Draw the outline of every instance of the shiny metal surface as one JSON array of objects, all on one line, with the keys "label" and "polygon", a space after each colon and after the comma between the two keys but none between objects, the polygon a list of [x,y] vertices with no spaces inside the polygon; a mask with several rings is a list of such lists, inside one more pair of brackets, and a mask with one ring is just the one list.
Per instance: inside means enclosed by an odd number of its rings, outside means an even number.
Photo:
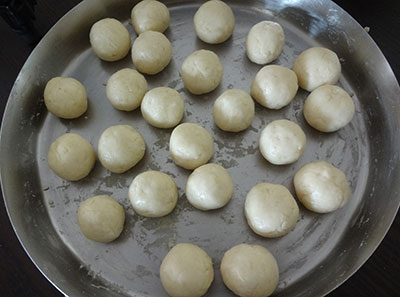
[{"label": "shiny metal surface", "polygon": [[[398,136],[400,115],[399,86],[387,62],[368,34],[346,13],[335,4],[327,0],[247,1],[229,1],[237,20],[233,38],[220,45],[207,45],[196,38],[191,19],[201,2],[187,1],[165,1],[171,12],[171,26],[165,33],[174,46],[172,63],[160,74],[146,77],[150,87],[169,86],[179,91],[185,100],[185,115],[183,121],[201,123],[215,138],[215,153],[211,161],[223,165],[231,175],[235,184],[234,196],[228,206],[216,211],[202,212],[190,206],[184,195],[185,181],[190,172],[174,165],[168,154],[168,142],[171,131],[152,128],[143,119],[139,110],[127,113],[114,110],[105,97],[105,83],[112,73],[124,67],[133,67],[130,57],[114,63],[102,62],[92,53],[88,40],[89,29],[94,22],[103,17],[116,17],[125,23],[133,39],[137,36],[128,22],[130,11],[135,1],[104,1],[85,1],[72,10],[55,25],[33,52],[18,77],[11,93],[2,125],[0,153],[2,188],[11,221],[20,240],[29,255],[46,277],[66,295],[75,296],[166,296],[159,280],[159,266],[170,247],[179,242],[191,242],[205,249],[214,261],[215,279],[206,296],[232,296],[222,283],[218,267],[223,253],[232,246],[244,242],[261,244],[274,253],[280,268],[280,281],[275,296],[322,296],[338,286],[360,267],[372,253],[382,239],[394,218],[400,202],[399,165],[400,140]],[[308,126],[302,115],[303,102],[308,93],[300,89],[292,104],[278,111],[271,111],[257,105],[255,118],[249,130],[235,134],[222,132],[214,124],[211,111],[215,98],[228,88],[240,88],[249,91],[251,81],[260,67],[248,61],[244,51],[244,39],[251,25],[265,19],[279,22],[285,30],[286,42],[283,53],[275,63],[290,67],[295,57],[304,49],[317,45],[329,47],[341,58],[343,72],[339,84],[354,96],[356,115],[350,124],[338,132],[327,134],[320,133]],[[243,205],[246,194],[254,184],[264,181],[286,185],[294,194],[292,179],[295,173],[303,164],[315,160],[327,160],[343,170],[351,182],[353,196],[346,207],[331,214],[321,215],[312,213],[300,205],[301,218],[294,231],[279,239],[264,239],[252,233],[243,216]],[[79,182],[63,181],[51,172],[47,164],[47,153],[50,143],[65,132],[76,132],[88,139],[96,149],[99,136],[106,127],[117,124],[129,124],[135,126],[145,138],[147,149],[144,159],[133,169],[121,175],[111,174],[98,163],[89,177]],[[149,169],[160,170],[173,176],[179,189],[179,203],[171,215],[157,219],[144,218],[134,214],[128,199],[128,187],[136,174]],[[125,228],[120,238],[111,244],[94,243],[84,238],[77,223],[77,210],[80,201],[97,194],[110,194],[125,206],[127,217]],[[300,124],[307,136],[307,147],[304,155],[294,165],[274,166],[264,160],[258,150],[258,137],[264,126],[271,120],[287,118]],[[45,84],[52,76],[73,76],[85,85],[89,99],[89,109],[85,115],[75,120],[61,120],[47,113],[42,96]],[[201,48],[214,50],[220,57],[225,69],[221,86],[208,95],[193,96],[184,89],[179,70],[184,58],[193,51]]]}]

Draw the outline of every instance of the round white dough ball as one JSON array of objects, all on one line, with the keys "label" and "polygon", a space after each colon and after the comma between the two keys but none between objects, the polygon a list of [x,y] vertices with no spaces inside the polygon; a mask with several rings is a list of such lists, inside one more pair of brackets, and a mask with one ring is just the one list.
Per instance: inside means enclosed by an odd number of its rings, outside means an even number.
[{"label": "round white dough ball", "polygon": [[88,175],[93,168],[96,160],[96,154],[91,144],[84,138],[78,134],[70,133],[66,133],[55,140],[51,145],[48,154],[48,159],[49,167],[60,177],[66,180],[75,181],[82,179]]},{"label": "round white dough ball", "polygon": [[147,90],[147,84],[146,80],[143,75],[133,69],[125,68],[114,73],[109,79],[107,83],[106,90],[106,94],[108,99],[115,109],[126,111],[131,111],[135,109],[140,105],[145,94]]},{"label": "round white dough ball", "polygon": [[184,61],[182,65],[182,77],[185,87],[193,94],[197,95],[204,94],[210,92],[216,88],[221,83],[223,74],[223,67],[220,61],[218,56],[213,52],[208,50],[197,50],[187,57]]},{"label": "round white dough ball", "polygon": [[204,3],[197,11],[194,16],[194,28],[197,35],[201,40],[207,43],[212,44],[216,44],[221,43],[227,40],[232,34],[234,29],[235,23],[235,18],[233,14],[232,9],[225,3],[221,1],[216,0],[212,0]]},{"label": "round white dough ball", "polygon": [[169,25],[170,21],[170,16],[168,8],[162,3],[158,1],[150,0],[143,0],[134,6],[131,12],[131,22],[135,30],[138,35],[146,31],[157,31],[162,33],[166,30]]},{"label": "round white dough ball", "polygon": [[94,52],[101,59],[107,61],[115,61],[119,60],[123,58],[128,54],[131,44],[131,40],[130,35],[128,31],[121,22],[115,19],[111,18],[105,18],[95,23],[91,28],[89,38],[90,36],[90,43]]},{"label": "round white dough ball", "polygon": [[158,73],[162,71],[169,63],[171,59],[172,55],[172,47],[170,41],[162,33],[154,31],[146,31],[139,35],[134,42],[132,48],[132,59],[135,66],[140,72],[147,74],[153,75]]},{"label": "round white dough ball", "polygon": [[213,281],[214,275],[212,260],[211,259],[204,250],[195,245],[183,243],[174,246],[168,253],[163,260],[160,267],[160,277],[163,287],[171,297],[199,297],[205,294]]},{"label": "round white dough ball", "polygon": [[172,158],[176,165],[178,165],[186,169],[192,170],[208,162],[208,160],[212,157],[214,150],[213,138],[209,132],[198,124],[188,123],[184,123],[177,126],[172,132],[169,144],[169,151]]},{"label": "round white dough ball", "polygon": [[355,107],[353,101],[347,92],[338,86],[330,85],[324,85],[314,90],[307,98],[305,101],[303,110],[304,116],[309,125],[322,132],[334,132],[346,126],[353,118],[355,111]]},{"label": "round white dough ball", "polygon": [[327,48],[313,47],[302,52],[295,60],[293,66],[293,70],[296,74],[298,78],[298,82],[300,87],[310,92],[322,85],[327,84],[335,84],[339,79],[341,72],[341,66],[337,54]]},{"label": "round white dough ball", "polygon": [[279,279],[279,269],[276,261],[273,255],[265,248],[259,245],[240,244],[233,247],[226,252],[222,259],[220,268],[223,281],[226,286],[235,294],[242,297],[263,297],[270,296],[276,289]]},{"label": "round white dough ball", "polygon": [[280,24],[270,21],[263,21],[254,25],[250,30],[246,38],[246,52],[249,60],[257,64],[266,64],[271,62],[278,58],[282,51],[285,43],[285,37],[284,32]]},{"label": "round white dough ball", "polygon": [[49,112],[58,117],[66,119],[72,119],[77,118],[86,112],[88,104],[87,95],[85,88],[78,80],[67,77],[53,77],[46,85],[44,92],[44,102]]},{"label": "round white dough ball", "polygon": [[147,92],[143,99],[141,106],[141,112],[145,120],[151,125],[158,128],[171,128],[175,126],[182,120],[184,112],[184,102],[180,94],[175,90],[170,88],[164,87],[159,87],[151,90]]},{"label": "round white dough ball", "polygon": [[254,232],[264,237],[271,238],[279,237],[285,235],[295,228],[299,215],[299,208],[294,198],[288,190],[287,188],[281,185],[268,183],[260,183],[252,188],[247,195],[245,202],[245,214],[248,224]]},{"label": "round white dough ball", "polygon": [[104,243],[107,243],[112,241],[119,237],[123,229],[125,218],[125,214],[124,209],[116,200],[109,196],[105,195],[98,195],[81,202],[78,211],[78,221],[82,232],[84,236],[91,240]]},{"label": "round white dough ball", "polygon": [[230,176],[226,169],[219,165],[215,164],[205,164],[194,170],[187,180],[186,189],[186,196],[191,205],[201,210],[209,210],[221,208],[227,204],[231,198],[233,193],[233,184]]},{"label": "round white dough ball", "polygon": [[143,158],[145,151],[145,141],[139,132],[131,126],[127,125],[115,125],[117,126],[112,126],[106,129],[101,135],[98,142],[98,153],[99,159],[103,166],[112,172],[117,173],[122,173],[128,170],[134,166]]},{"label": "round white dough ball", "polygon": [[214,120],[217,126],[221,129],[225,131],[233,132],[237,132],[242,131],[248,128],[251,124],[253,120],[255,113],[255,105],[253,100],[250,95],[246,92],[242,90],[238,89],[231,89],[226,91],[216,99],[213,109],[213,114]]},{"label": "round white dough ball", "polygon": [[260,151],[263,157],[271,163],[277,165],[284,165],[292,163],[298,160],[304,152],[306,145],[306,136],[300,126],[293,122],[288,120],[275,120],[268,124],[261,133],[259,141]]},{"label": "round white dough ball", "polygon": [[298,82],[296,74],[288,68],[277,65],[269,65],[260,69],[253,80],[251,86],[251,96],[261,105],[270,109],[279,109],[287,105],[292,101],[296,94],[298,89]]},{"label": "round white dough ball", "polygon": [[345,175],[341,170],[326,162],[322,161],[318,161],[316,162],[311,162],[305,165],[295,174],[294,181],[295,190],[298,198],[305,207],[312,211],[319,213],[326,213],[334,211],[344,206],[350,198],[351,190]]},{"label": "round white dough ball", "polygon": [[138,214],[147,217],[162,217],[172,212],[176,205],[178,197],[178,193],[176,185],[173,179],[169,175],[156,171],[147,171],[136,176],[129,187],[129,198],[133,208]]}]

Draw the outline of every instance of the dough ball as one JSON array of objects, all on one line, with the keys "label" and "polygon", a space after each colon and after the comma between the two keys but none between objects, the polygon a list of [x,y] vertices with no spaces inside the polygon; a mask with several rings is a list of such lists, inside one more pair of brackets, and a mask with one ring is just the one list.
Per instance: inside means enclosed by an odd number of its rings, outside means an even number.
[{"label": "dough ball", "polygon": [[116,200],[109,196],[105,195],[98,195],[90,198],[80,203],[78,211],[78,221],[83,235],[89,239],[99,242],[107,243],[112,241],[119,237],[123,229],[125,218],[125,214],[124,209]]},{"label": "dough ball", "polygon": [[215,164],[205,164],[194,170],[187,180],[186,189],[186,196],[189,202],[195,207],[201,210],[209,210],[221,208],[227,204],[231,198],[233,193],[233,184],[230,176],[226,169],[219,165]]},{"label": "dough ball", "polygon": [[269,63],[273,61],[278,58],[282,51],[285,43],[285,37],[284,32],[280,24],[270,21],[262,21],[253,26],[250,30],[246,38],[246,52],[249,60],[255,63],[260,65]]},{"label": "dough ball", "polygon": [[138,36],[134,42],[132,48],[132,59],[135,66],[139,71],[143,73],[152,75],[161,72],[169,63],[171,59],[172,55],[172,47],[170,42],[162,33],[154,31],[146,31]]},{"label": "dough ball", "polygon": [[145,0],[140,2],[134,6],[131,12],[131,22],[135,30],[138,35],[146,31],[157,31],[162,33],[166,30],[169,25],[170,21],[170,16],[168,8],[162,3],[158,1],[150,0]]},{"label": "dough ball", "polygon": [[155,127],[160,128],[171,128],[175,126],[182,120],[184,112],[184,102],[181,96],[178,92],[173,89],[165,87],[159,87],[153,89],[146,93],[143,99],[141,106],[141,111],[144,118],[149,124]]},{"label": "dough ball", "polygon": [[49,167],[60,177],[66,180],[75,181],[82,179],[88,175],[93,168],[96,160],[96,154],[91,144],[84,138],[77,134],[71,133],[66,133],[55,140],[51,145],[48,154],[48,159]]},{"label": "dough ball", "polygon": [[274,165],[284,165],[292,163],[298,160],[305,150],[306,144],[306,136],[300,126],[293,122],[288,120],[275,120],[268,124],[262,131],[259,141],[260,151],[264,158]]},{"label": "dough ball", "polygon": [[169,175],[156,171],[147,171],[136,176],[129,187],[129,198],[135,212],[143,216],[150,217],[159,217],[167,215],[175,208],[178,197],[178,193],[176,185],[173,179]]},{"label": "dough ball", "polygon": [[227,40],[232,34],[234,29],[235,23],[235,18],[231,9],[228,5],[221,1],[216,0],[212,0],[204,3],[197,11],[194,16],[194,28],[197,35],[201,40],[207,43],[212,44],[216,44],[221,43]]},{"label": "dough ball", "polygon": [[195,245],[183,243],[182,244],[178,244],[172,248],[163,260],[160,267],[160,277],[163,287],[171,297],[199,297],[205,294],[213,281],[214,275],[212,260],[211,259],[204,250]]},{"label": "dough ball", "polygon": [[259,104],[270,109],[279,109],[287,105],[292,101],[296,94],[298,89],[298,82],[296,74],[288,68],[277,65],[268,65],[259,70],[251,84],[251,95]]},{"label": "dough ball", "polygon": [[247,129],[251,124],[253,120],[255,112],[255,108],[253,100],[248,93],[242,90],[238,89],[231,89],[226,91],[216,99],[213,109],[213,114],[214,120],[217,126],[221,129],[225,131],[234,132],[238,132]]},{"label": "dough ball", "polygon": [[320,86],[327,84],[335,84],[339,79],[341,72],[341,66],[337,55],[332,51],[326,48],[317,47],[313,47],[302,52],[295,60],[293,66],[293,70],[297,75],[300,87],[310,92]]},{"label": "dough ball", "polygon": [[197,95],[204,94],[210,92],[216,88],[221,83],[223,74],[223,67],[218,57],[214,52],[206,50],[199,50],[194,52],[185,59],[182,65],[182,77],[185,87],[193,94]]},{"label": "dough ball", "polygon": [[353,101],[347,92],[338,86],[330,85],[324,85],[314,90],[305,100],[303,113],[306,120],[310,126],[322,132],[333,132],[338,130],[347,125],[353,118],[355,111],[355,107]]},{"label": "dough ball", "polygon": [[258,245],[240,244],[233,247],[225,253],[222,259],[220,268],[224,284],[233,292],[237,295],[243,297],[264,297],[269,296],[273,293],[277,286],[279,278],[279,271],[277,263],[272,254],[265,248]]},{"label": "dough ball", "polygon": [[121,59],[125,57],[128,53],[130,48],[131,42],[130,34],[123,24],[117,20],[112,18],[106,18],[97,22],[91,27],[90,34],[90,43],[95,54],[101,59],[107,61],[116,61]]},{"label": "dough ball", "polygon": [[334,211],[346,204],[351,194],[351,189],[345,175],[341,170],[326,162],[322,161],[308,163],[304,166],[295,174],[294,181],[295,189],[297,196],[304,206],[310,210],[319,213],[326,213]]},{"label": "dough ball", "polygon": [[67,77],[53,77],[46,85],[44,92],[44,101],[48,111],[59,118],[70,119],[77,118],[86,112],[88,104],[87,95],[85,88],[80,82],[75,79]]},{"label": "dough ball", "polygon": [[268,183],[260,183],[252,188],[247,195],[245,202],[245,214],[248,224],[254,232],[264,237],[271,238],[279,237],[285,235],[295,228],[299,215],[299,209],[295,200],[287,188],[281,185]]},{"label": "dough ball", "polygon": [[147,83],[145,78],[140,73],[133,69],[125,68],[114,73],[109,79],[107,83],[106,92],[107,97],[113,107],[119,110],[127,111],[131,111],[135,109],[140,105],[145,94],[147,90]]},{"label": "dough ball", "polygon": [[117,125],[107,128],[101,135],[98,144],[98,153],[99,159],[103,166],[112,172],[117,173],[122,173],[128,170],[134,166],[143,158],[145,151],[145,141],[139,132],[134,128],[128,125]]},{"label": "dough ball", "polygon": [[172,158],[176,165],[178,165],[186,169],[192,170],[208,162],[208,160],[212,157],[214,150],[213,138],[209,132],[198,124],[188,123],[184,123],[177,126],[173,131],[170,138],[169,147],[169,151]]}]

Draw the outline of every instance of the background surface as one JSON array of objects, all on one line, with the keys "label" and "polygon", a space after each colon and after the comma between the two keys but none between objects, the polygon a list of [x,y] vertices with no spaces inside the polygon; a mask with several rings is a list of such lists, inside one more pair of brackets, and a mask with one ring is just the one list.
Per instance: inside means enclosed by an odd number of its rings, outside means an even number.
[{"label": "background surface", "polygon": [[[341,286],[331,293],[328,297],[343,296],[400,296],[400,217],[398,214],[391,228],[381,244],[373,255],[360,270]],[[14,233],[5,210],[3,199],[0,200],[0,295],[5,297],[44,296],[62,296],[42,275],[30,260],[19,243]],[[380,1],[364,0],[334,0],[338,4],[357,20],[364,27],[370,27],[369,33],[378,45],[388,60],[398,80],[400,76],[400,41],[398,37],[400,30],[400,0],[384,0]],[[18,74],[33,48],[25,43],[19,35],[11,30],[9,26],[0,17],[0,111],[2,116],[11,89]],[[81,1],[67,0],[62,1],[50,0],[39,0],[35,8],[36,19],[34,23],[37,30],[43,35],[69,10]]]}]

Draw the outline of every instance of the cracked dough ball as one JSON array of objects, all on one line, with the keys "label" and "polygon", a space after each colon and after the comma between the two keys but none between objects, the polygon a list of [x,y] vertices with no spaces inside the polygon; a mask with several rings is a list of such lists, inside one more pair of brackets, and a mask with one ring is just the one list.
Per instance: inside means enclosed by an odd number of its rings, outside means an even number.
[{"label": "cracked dough ball", "polygon": [[303,113],[306,120],[310,126],[322,132],[334,132],[346,126],[353,118],[355,111],[355,107],[353,101],[347,92],[338,86],[330,85],[324,85],[314,90],[305,100]]},{"label": "cracked dough ball", "polygon": [[145,151],[145,143],[143,138],[139,132],[134,128],[128,125],[117,125],[107,128],[101,135],[98,144],[98,153],[99,159],[103,166],[112,172],[117,173],[122,173],[133,167],[143,158]]},{"label": "cracked dough ball", "polygon": [[140,2],[134,6],[131,12],[131,22],[135,30],[138,35],[146,31],[157,31],[162,33],[166,30],[169,25],[170,21],[170,16],[168,8],[162,3],[158,1],[150,0],[145,0]]},{"label": "cracked dough ball", "polygon": [[169,175],[156,171],[147,171],[136,176],[129,187],[129,198],[133,208],[137,214],[147,217],[162,217],[172,212],[176,205],[178,197],[178,193],[176,185],[173,179]]},{"label": "cracked dough ball", "polygon": [[71,133],[66,133],[55,140],[51,145],[48,154],[48,159],[49,167],[60,177],[66,180],[75,181],[82,179],[88,175],[93,168],[96,160],[96,154],[91,144],[84,138],[77,134]]},{"label": "cracked dough ball", "polygon": [[336,210],[344,206],[350,198],[351,190],[345,175],[341,170],[326,162],[322,161],[318,161],[316,162],[311,162],[305,165],[295,174],[294,181],[295,190],[298,198],[305,207],[312,211],[319,213],[328,213]]},{"label": "cracked dough ball", "polygon": [[191,244],[182,243],[174,246],[168,253],[163,260],[160,267],[160,277],[163,287],[171,297],[199,297],[205,294],[213,281],[214,275],[212,260],[211,259],[204,250],[195,245]]},{"label": "cracked dough ball", "polygon": [[240,244],[228,250],[224,255],[221,262],[221,273],[224,284],[235,294],[242,297],[264,297],[269,296],[273,293],[277,286],[279,278],[279,269],[276,261],[273,255],[265,248],[258,245]]},{"label": "cracked dough ball", "polygon": [[109,79],[107,83],[106,92],[107,97],[113,107],[119,110],[127,111],[131,111],[135,109],[140,105],[145,94],[147,90],[147,83],[145,78],[140,73],[133,69],[125,68],[114,73]]},{"label": "cracked dough ball", "polygon": [[201,210],[209,210],[221,208],[227,204],[231,198],[233,193],[233,184],[230,176],[226,169],[219,165],[215,164],[205,164],[194,170],[187,180],[186,189],[186,196],[191,205]]},{"label": "cracked dough ball", "polygon": [[296,94],[298,89],[298,82],[296,74],[288,68],[277,65],[268,65],[259,70],[251,84],[251,96],[261,105],[270,109],[279,109],[287,105],[292,101]]},{"label": "cracked dough ball", "polygon": [[237,132],[242,131],[248,128],[251,124],[253,120],[255,113],[255,106],[253,100],[248,93],[242,90],[238,89],[231,89],[226,91],[216,99],[213,109],[213,114],[214,120],[217,126],[221,129],[225,131],[232,132]]},{"label": "cracked dough ball", "polygon": [[235,23],[235,18],[231,9],[227,4],[221,1],[215,0],[204,2],[197,11],[194,16],[194,28],[198,37],[203,41],[210,44],[216,44],[221,43],[227,40],[232,34],[234,29]]},{"label": "cracked dough ball", "polygon": [[90,43],[94,52],[101,59],[107,61],[115,61],[119,60],[123,58],[128,54],[131,44],[131,40],[130,35],[128,31],[121,22],[115,19],[111,18],[105,18],[95,23],[91,28],[89,38],[90,36]]},{"label": "cracked dough ball", "polygon": [[44,101],[48,111],[59,118],[70,119],[78,118],[84,113],[86,112],[88,104],[87,95],[85,88],[78,80],[67,77],[53,77],[46,85],[44,92]]},{"label": "cracked dough ball", "polygon": [[268,124],[261,133],[259,144],[261,153],[266,160],[275,165],[284,165],[292,163],[298,160],[304,152],[306,145],[306,136],[300,126],[293,122],[288,120],[275,120]]},{"label": "cracked dough ball", "polygon": [[185,87],[193,94],[198,95],[207,93],[213,91],[221,83],[223,74],[223,67],[218,57],[214,52],[207,50],[197,50],[187,57],[184,61],[182,65],[182,77]]},{"label": "cracked dough ball", "polygon": [[141,111],[144,118],[149,124],[155,127],[160,128],[171,128],[177,125],[182,120],[184,112],[184,102],[180,94],[175,90],[170,88],[164,87],[159,87],[153,89],[146,93],[143,99],[141,106]]},{"label": "cracked dough ball", "polygon": [[154,31],[146,31],[139,35],[134,42],[132,48],[132,59],[135,66],[140,72],[147,74],[153,75],[158,73],[162,71],[169,63],[171,59],[172,55],[172,47],[170,41],[162,33]]},{"label": "cracked dough ball", "polygon": [[268,21],[262,21],[253,26],[250,30],[246,38],[246,52],[249,60],[257,64],[267,64],[273,61],[278,58],[282,51],[285,43],[285,37],[284,32],[280,24],[274,22]]},{"label": "cracked dough ball", "polygon": [[125,214],[124,209],[116,200],[109,196],[105,195],[98,195],[90,198],[80,203],[78,211],[78,221],[82,232],[84,236],[91,240],[104,243],[107,243],[112,241],[119,237],[123,229],[125,220]]},{"label": "cracked dough ball", "polygon": [[209,132],[198,124],[188,123],[184,123],[179,125],[173,130],[170,138],[169,147],[170,154],[175,164],[189,170],[194,169],[208,162],[208,160],[212,157],[214,150],[213,138]]},{"label": "cracked dough ball", "polygon": [[337,54],[327,48],[313,47],[302,52],[295,60],[293,66],[293,70],[297,75],[300,87],[310,92],[320,86],[327,84],[335,84],[339,79],[341,72],[341,67]]},{"label": "cracked dough ball", "polygon": [[254,232],[264,237],[271,238],[279,237],[285,235],[295,228],[299,215],[299,208],[294,198],[288,190],[287,188],[281,185],[268,183],[260,183],[252,188],[247,195],[245,202],[245,214],[248,224]]}]

